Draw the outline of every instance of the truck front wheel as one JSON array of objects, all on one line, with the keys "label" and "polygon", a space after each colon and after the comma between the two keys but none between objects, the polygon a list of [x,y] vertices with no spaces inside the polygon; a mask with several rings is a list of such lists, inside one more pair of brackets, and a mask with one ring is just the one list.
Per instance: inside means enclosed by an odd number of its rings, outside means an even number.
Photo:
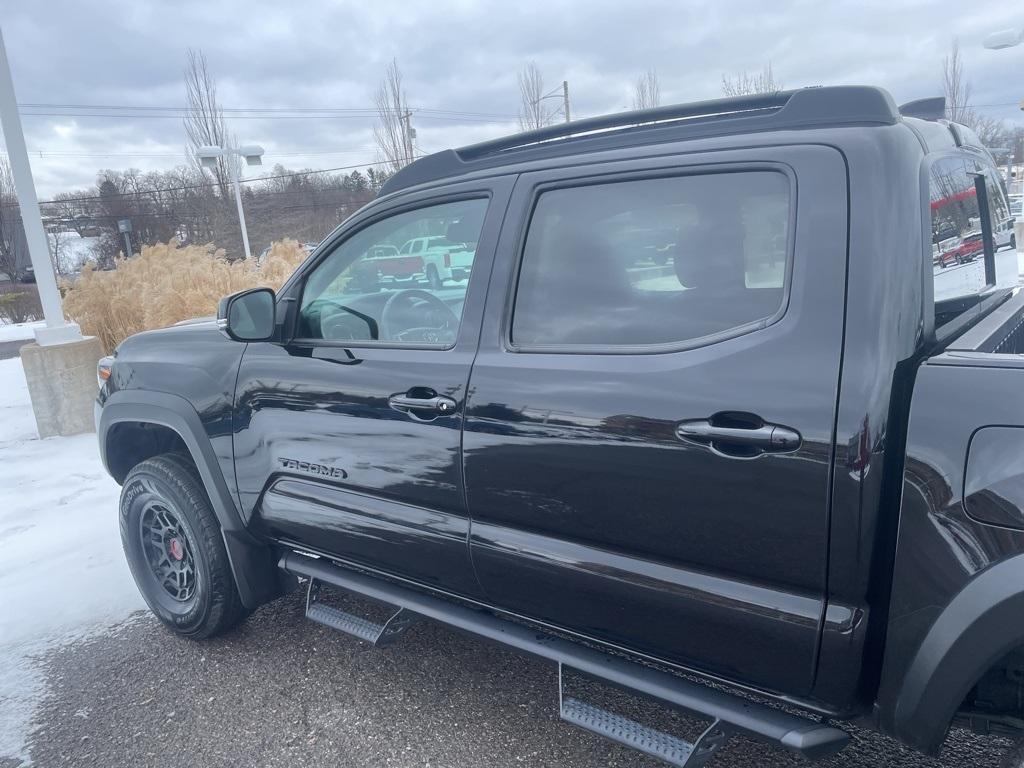
[{"label": "truck front wheel", "polygon": [[129,471],[122,488],[120,503],[120,530],[124,551],[136,584],[153,613],[175,633],[192,638],[206,638],[224,632],[246,617],[230,567],[219,525],[195,467],[187,456],[170,452],[144,461]]}]

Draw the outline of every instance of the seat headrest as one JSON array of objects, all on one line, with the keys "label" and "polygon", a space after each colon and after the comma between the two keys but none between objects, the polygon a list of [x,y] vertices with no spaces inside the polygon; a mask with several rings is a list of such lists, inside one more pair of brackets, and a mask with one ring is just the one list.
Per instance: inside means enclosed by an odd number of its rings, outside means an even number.
[{"label": "seat headrest", "polygon": [[703,222],[694,227],[680,228],[673,251],[673,262],[678,281],[687,288],[698,288],[712,291],[731,290],[745,287],[745,267],[743,249],[743,233],[739,226],[727,226],[723,221],[713,223]]},{"label": "seat headrest", "polygon": [[477,242],[482,223],[477,217],[464,217],[456,221],[449,223],[446,229],[445,238],[452,243],[462,243],[471,244]]}]

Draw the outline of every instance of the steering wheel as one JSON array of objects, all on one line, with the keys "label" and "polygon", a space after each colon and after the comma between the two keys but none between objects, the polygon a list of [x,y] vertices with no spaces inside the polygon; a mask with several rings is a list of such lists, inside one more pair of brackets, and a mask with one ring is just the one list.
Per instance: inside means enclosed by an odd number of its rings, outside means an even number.
[{"label": "steering wheel", "polygon": [[[459,325],[459,318],[444,302],[435,295],[427,291],[419,289],[404,289],[396,292],[390,296],[382,307],[380,321],[380,340],[437,343],[452,341]],[[418,321],[425,316],[439,320],[439,325],[405,325],[399,320],[403,315],[407,318],[412,317]],[[428,304],[426,308],[418,306],[422,303]]]}]

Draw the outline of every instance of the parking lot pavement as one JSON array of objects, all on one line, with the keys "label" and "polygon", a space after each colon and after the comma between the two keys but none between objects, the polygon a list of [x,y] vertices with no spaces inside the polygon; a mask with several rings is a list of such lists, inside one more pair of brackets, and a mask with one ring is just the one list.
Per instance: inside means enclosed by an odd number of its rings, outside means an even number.
[{"label": "parking lot pavement", "polygon": [[[147,614],[141,614],[118,630],[40,657],[50,690],[38,711],[30,743],[32,760],[38,766],[326,766],[352,768],[387,766],[479,767],[484,766],[652,766],[662,764],[558,721],[555,667],[428,622],[415,625],[396,645],[378,650],[304,620],[301,591],[263,608],[227,637],[198,643],[173,637]],[[848,768],[912,766],[996,767],[1005,742],[956,733],[942,761],[926,760],[877,735],[856,732],[851,747],[824,765]],[[574,680],[588,689],[585,694],[624,713],[682,734],[693,734],[701,724],[620,693]],[[718,768],[799,766],[805,763],[781,750],[734,737],[713,765]]]},{"label": "parking lot pavement", "polygon": [[0,341],[0,360],[12,358],[19,356],[21,347],[26,344],[29,343],[28,340],[15,340],[13,341]]}]

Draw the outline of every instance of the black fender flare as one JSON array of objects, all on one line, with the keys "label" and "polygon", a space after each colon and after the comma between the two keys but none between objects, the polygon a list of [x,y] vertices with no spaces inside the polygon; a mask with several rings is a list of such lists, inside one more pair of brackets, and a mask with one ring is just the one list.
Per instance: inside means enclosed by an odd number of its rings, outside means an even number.
[{"label": "black fender flare", "polygon": [[990,667],[1013,649],[1024,644],[1024,555],[1015,555],[988,568],[977,575],[952,599],[935,620],[915,654],[904,677],[893,711],[893,732],[896,737],[929,754],[938,754],[953,717],[971,688]]},{"label": "black fender flare", "polygon": [[197,412],[187,399],[168,393],[138,390],[120,390],[110,395],[102,405],[97,404],[96,426],[101,458],[108,473],[107,446],[109,430],[116,424],[126,422],[155,424],[172,430],[182,439],[196,466],[221,528],[229,561],[243,605],[251,610],[283,593],[285,586],[280,578],[275,554],[269,545],[253,536],[247,529],[220,469],[217,457]]}]

